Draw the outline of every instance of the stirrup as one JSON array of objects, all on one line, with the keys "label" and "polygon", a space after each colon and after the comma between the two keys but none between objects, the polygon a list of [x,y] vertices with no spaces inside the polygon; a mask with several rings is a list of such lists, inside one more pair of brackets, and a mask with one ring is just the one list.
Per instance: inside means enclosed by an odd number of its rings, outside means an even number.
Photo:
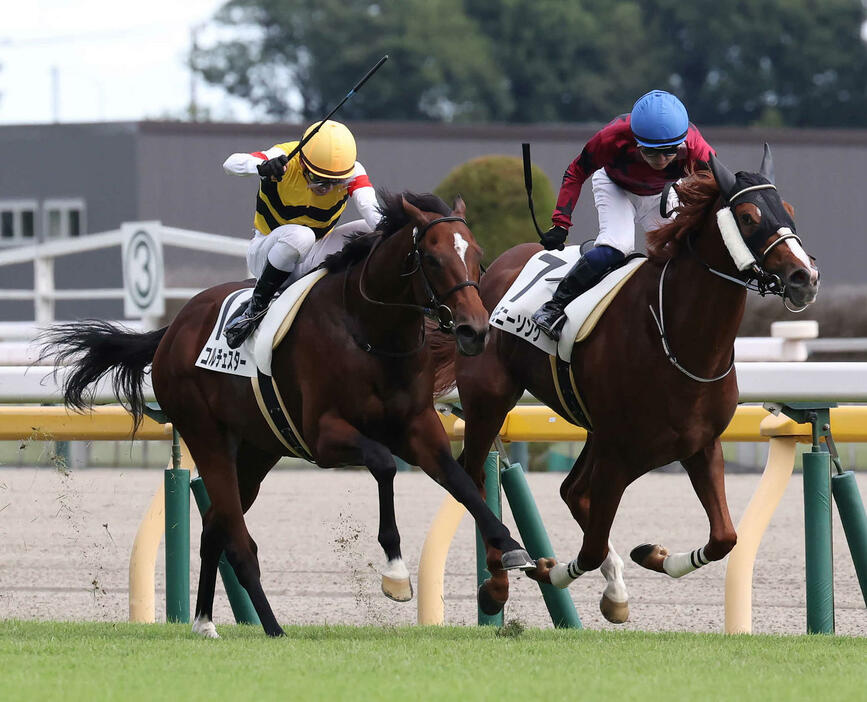
[{"label": "stirrup", "polygon": [[532,316],[533,322],[550,338],[555,341],[559,341],[561,335],[560,331],[564,325],[567,318],[564,312],[560,312],[559,316],[551,323],[547,322],[546,315],[540,310]]},{"label": "stirrup", "polygon": [[227,346],[232,349],[236,349],[241,346],[246,339],[253,333],[257,327],[259,322],[266,312],[267,308],[257,314],[247,317],[246,310],[240,315],[235,317],[227,323],[224,329],[224,335],[226,339]]}]

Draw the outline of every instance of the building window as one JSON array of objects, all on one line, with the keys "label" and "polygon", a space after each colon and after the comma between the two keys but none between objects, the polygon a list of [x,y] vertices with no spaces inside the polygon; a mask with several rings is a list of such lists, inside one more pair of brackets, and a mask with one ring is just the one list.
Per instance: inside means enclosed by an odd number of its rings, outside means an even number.
[{"label": "building window", "polygon": [[14,245],[31,242],[35,239],[35,215],[37,208],[37,202],[28,200],[0,200],[0,246],[7,245]]},{"label": "building window", "polygon": [[44,240],[49,240],[81,236],[86,233],[86,212],[84,201],[80,199],[56,199],[54,200],[46,200],[43,205],[44,220]]}]

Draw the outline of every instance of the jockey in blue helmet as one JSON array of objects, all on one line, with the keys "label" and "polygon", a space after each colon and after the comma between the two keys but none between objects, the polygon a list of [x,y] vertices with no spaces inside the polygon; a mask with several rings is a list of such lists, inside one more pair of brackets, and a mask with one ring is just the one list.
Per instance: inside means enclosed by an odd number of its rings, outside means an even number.
[{"label": "jockey in blue helmet", "polygon": [[636,225],[643,233],[657,228],[667,221],[660,212],[660,197],[665,185],[700,167],[706,168],[710,155],[715,153],[689,119],[686,109],[677,97],[665,91],[653,90],[637,100],[630,114],[620,115],[593,136],[565,171],[552,219],[553,226],[541,235],[541,242],[547,250],[563,249],[572,222],[571,217],[585,180],[592,175],[593,194],[599,220],[599,231],[594,247],[577,262],[561,281],[552,298],[533,315],[533,320],[545,334],[556,340],[565,321],[564,308],[573,299],[597,283],[607,271],[621,263],[626,255],[634,250]]}]

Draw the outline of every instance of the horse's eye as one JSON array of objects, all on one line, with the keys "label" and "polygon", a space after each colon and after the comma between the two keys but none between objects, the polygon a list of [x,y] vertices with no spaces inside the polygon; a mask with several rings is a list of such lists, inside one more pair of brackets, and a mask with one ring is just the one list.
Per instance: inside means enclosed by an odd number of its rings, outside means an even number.
[{"label": "horse's eye", "polygon": [[741,220],[744,225],[749,225],[753,223],[754,221],[752,215],[748,213],[743,213],[741,216]]}]

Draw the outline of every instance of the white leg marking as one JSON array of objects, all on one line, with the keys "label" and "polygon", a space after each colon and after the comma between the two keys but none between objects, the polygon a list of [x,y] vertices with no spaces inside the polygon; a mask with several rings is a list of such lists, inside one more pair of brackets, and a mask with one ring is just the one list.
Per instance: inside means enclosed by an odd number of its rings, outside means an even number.
[{"label": "white leg marking", "polygon": [[609,600],[619,603],[623,603],[628,601],[628,592],[623,577],[624,562],[614,549],[609,540],[608,546],[609,550],[608,555],[602,564],[600,569],[607,582],[606,586],[603,593]]},{"label": "white leg marking", "polygon": [[466,263],[465,254],[469,245],[467,241],[458,233],[454,231],[454,246],[460,258],[464,264],[468,275],[468,268]]},{"label": "white leg marking", "polygon": [[382,574],[384,576],[398,580],[408,579],[410,576],[409,572],[402,558],[387,561],[386,567]]},{"label": "white leg marking", "polygon": [[550,578],[551,584],[560,589],[565,589],[573,582],[585,572],[578,567],[577,562],[577,555],[576,558],[567,564],[561,562],[556,564],[550,571]]},{"label": "white leg marking", "polygon": [[192,627],[192,632],[206,638],[211,638],[215,639],[220,637],[216,630],[215,626],[209,618],[203,616],[199,616],[194,620]]},{"label": "white leg marking", "polygon": [[690,552],[672,554],[666,557],[663,562],[663,568],[667,574],[675,578],[679,578],[702,567],[710,562],[704,554],[704,547]]}]

